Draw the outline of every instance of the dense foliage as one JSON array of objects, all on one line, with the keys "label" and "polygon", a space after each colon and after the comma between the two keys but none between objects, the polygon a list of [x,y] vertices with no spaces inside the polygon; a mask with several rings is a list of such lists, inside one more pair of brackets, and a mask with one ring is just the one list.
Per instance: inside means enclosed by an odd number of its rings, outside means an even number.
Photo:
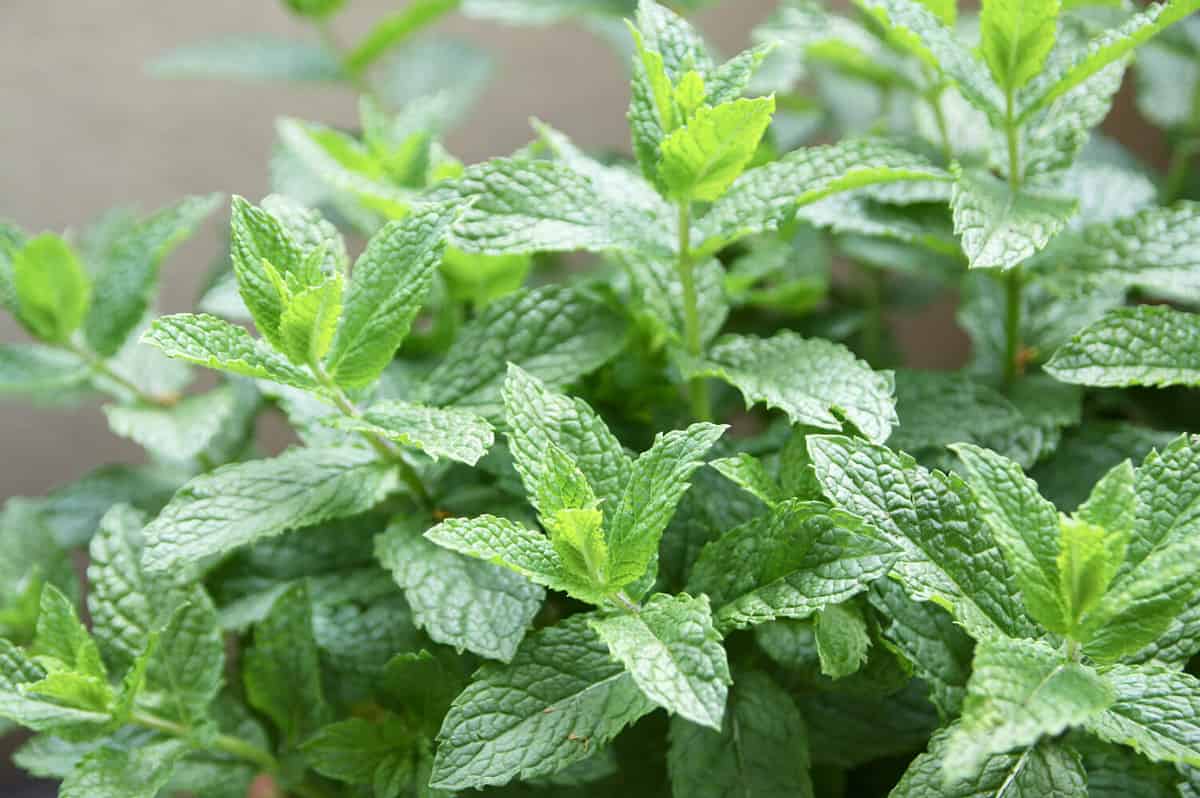
[{"label": "dense foliage", "polygon": [[[1200,0],[1173,0],[1136,11],[1118,1],[987,0],[976,18],[946,0],[862,0],[848,13],[786,0],[744,53],[721,59],[682,15],[650,0],[414,0],[350,48],[339,47],[330,27],[341,0],[286,0],[288,11],[314,24],[314,42],[243,38],[193,45],[154,64],[158,74],[327,81],[361,94],[361,128],[350,132],[290,118],[280,121],[270,197],[231,200],[228,250],[194,314],[155,315],[157,273],[172,248],[226,202],[197,196],[148,215],[121,208],[70,237],[0,225],[0,301],[36,342],[0,345],[0,391],[54,402],[100,394],[111,431],[145,447],[146,465],[105,467],[42,498],[11,498],[0,515],[0,730],[32,730],[13,758],[32,775],[60,779],[63,798],[244,797],[257,776],[290,796],[617,795],[687,798],[1197,796],[1200,787],[1200,501],[1200,404],[1200,206],[1193,160],[1200,141]],[[421,30],[451,11],[522,25],[580,19],[630,56],[632,160],[583,152],[565,133],[535,121],[536,140],[511,156],[464,166],[440,142],[486,78],[487,57]],[[972,357],[955,373],[906,369],[886,322],[954,294]],[[1107,115],[1136,50],[1139,106],[1168,133],[1173,158],[1161,176],[1095,129]],[[298,441],[281,454],[260,451],[255,422],[265,412],[285,416]],[[197,366],[221,372],[221,382],[192,390]],[[355,259],[342,235],[367,239]]]}]

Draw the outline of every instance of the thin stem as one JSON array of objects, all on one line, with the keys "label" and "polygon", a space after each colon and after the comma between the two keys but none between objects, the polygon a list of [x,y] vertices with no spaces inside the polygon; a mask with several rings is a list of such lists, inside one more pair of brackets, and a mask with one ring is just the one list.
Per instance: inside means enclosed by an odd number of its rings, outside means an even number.
[{"label": "thin stem", "polygon": [[636,602],[632,600],[624,590],[621,590],[612,595],[613,601],[627,611],[633,614],[640,614],[640,607]]},{"label": "thin stem", "polygon": [[[367,431],[359,431],[360,436],[383,458],[397,467],[400,477],[410,489],[417,500],[425,509],[433,508],[433,501],[416,471],[404,458],[400,450],[392,441]],[[336,406],[343,415],[351,418],[362,419],[364,415],[326,371],[319,361],[314,361],[309,364],[312,372],[320,384],[328,393]]]},{"label": "thin stem", "polygon": [[864,294],[866,314],[862,331],[862,343],[864,356],[869,363],[878,367],[882,353],[885,323],[884,306],[884,288],[885,276],[882,270],[866,265],[861,265],[865,286]]},{"label": "thin stem", "polygon": [[1009,164],[1008,175],[1010,188],[1014,193],[1019,189],[1021,180],[1019,150],[1018,128],[1014,122],[1013,107],[1013,93],[1010,88],[1006,94],[1006,107],[1005,124]]},{"label": "thin stem", "polygon": [[1078,641],[1071,639],[1067,639],[1067,657],[1073,662],[1080,662],[1082,659],[1082,649],[1081,645]]},{"label": "thin stem", "polygon": [[[697,359],[702,353],[702,341],[699,317],[697,292],[695,284],[694,265],[690,248],[691,207],[689,201],[681,201],[679,205],[679,216],[678,271],[681,284],[684,309],[684,334],[687,353]],[[697,420],[706,421],[712,417],[707,382],[704,377],[694,377],[689,384],[691,414]]]},{"label": "thin stem", "polygon": [[1021,321],[1023,278],[1022,268],[1016,265],[1005,277],[1005,355],[1003,379],[1006,388],[1011,388],[1022,372],[1022,360]]},{"label": "thin stem", "polygon": [[1200,139],[1192,139],[1180,143],[1172,152],[1162,190],[1162,202],[1167,205],[1179,198],[1183,191],[1188,174],[1191,160],[1200,150]]},{"label": "thin stem", "polygon": [[[224,753],[255,765],[265,772],[274,775],[278,773],[280,768],[278,761],[270,752],[240,738],[228,735],[219,735],[212,741],[212,749]],[[181,724],[136,709],[129,718],[133,723],[165,734],[186,740],[199,748],[205,748],[192,739],[192,730]]]},{"label": "thin stem", "polygon": [[347,62],[346,51],[338,39],[328,18],[319,18],[313,22],[323,45],[336,57],[347,80],[361,93],[373,97],[377,96],[374,89],[363,72],[350,66]]},{"label": "thin stem", "polygon": [[932,110],[941,140],[943,155],[947,163],[953,161],[953,146],[950,136],[947,120],[941,104],[943,89],[939,88],[934,92],[926,96],[926,101]]},{"label": "thin stem", "polygon": [[110,367],[105,359],[83,344],[76,341],[68,341],[61,346],[84,360],[92,370],[126,390],[143,403],[165,408],[173,407],[179,400],[179,396],[174,394],[160,395],[149,393]]}]

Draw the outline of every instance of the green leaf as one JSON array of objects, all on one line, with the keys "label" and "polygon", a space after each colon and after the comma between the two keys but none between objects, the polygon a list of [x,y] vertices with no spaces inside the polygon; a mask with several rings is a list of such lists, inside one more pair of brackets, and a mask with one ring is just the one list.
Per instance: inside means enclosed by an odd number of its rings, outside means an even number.
[{"label": "green leaf", "polygon": [[144,515],[126,505],[118,505],[105,514],[89,548],[87,607],[92,619],[94,636],[106,661],[118,673],[126,671],[143,652],[148,637],[156,626],[155,619],[161,611],[153,602],[163,598],[142,573],[140,561],[141,549],[141,530],[145,522]]},{"label": "green leaf", "polygon": [[374,785],[374,794],[382,798],[396,798],[415,778],[416,761],[419,755],[417,740],[408,724],[397,716],[387,713],[377,720],[350,718],[323,727],[302,746],[306,760],[315,771],[328,778],[351,784]]},{"label": "green leaf", "polygon": [[204,565],[207,559],[261,539],[330,519],[349,516],[371,509],[398,485],[393,468],[378,461],[372,450],[348,447],[293,449],[275,458],[228,465],[189,481],[145,530],[146,547],[143,563],[147,571],[193,570]]},{"label": "green leaf", "polygon": [[260,333],[277,349],[282,351],[286,348],[278,331],[281,317],[285,309],[281,281],[283,275],[294,272],[301,267],[305,253],[276,217],[265,209],[253,206],[239,195],[232,198],[231,241],[232,263],[240,294]]},{"label": "green leaf", "polygon": [[111,430],[116,434],[133,440],[161,460],[179,462],[192,460],[210,447],[223,433],[247,425],[246,416],[258,408],[258,398],[251,387],[228,383],[204,394],[184,398],[170,407],[138,405],[107,405],[103,408]]},{"label": "green leaf", "polygon": [[983,516],[1008,563],[1021,590],[1023,601],[1031,616],[1052,632],[1066,634],[1073,622],[1060,592],[1060,558],[1066,554],[1060,547],[1058,514],[1053,505],[1041,496],[1035,483],[1024,474],[1019,465],[994,452],[967,444],[960,444],[953,447],[965,469],[967,482],[977,499]]},{"label": "green leaf", "polygon": [[791,500],[781,502],[768,513],[726,532],[703,548],[689,580],[689,589],[707,594],[716,608],[716,622],[723,632],[781,618],[804,618],[862,592],[874,580],[884,576],[895,558],[895,549],[855,518],[818,502]]},{"label": "green leaf", "polygon": [[1135,666],[1116,665],[1105,671],[1105,677],[1115,693],[1116,700],[1107,710],[1087,723],[1087,730],[1105,740],[1132,748],[1150,760],[1200,765],[1200,683],[1192,675],[1151,664]]},{"label": "green leaf", "polygon": [[721,798],[739,794],[767,798],[810,798],[814,795],[809,769],[806,725],[791,696],[763,672],[753,671],[738,674],[730,693],[726,716],[719,733],[676,716],[671,720],[668,762],[673,794],[677,798]]},{"label": "green leaf", "polygon": [[142,342],[158,348],[169,357],[247,377],[268,380],[308,391],[316,391],[320,387],[310,373],[298,367],[264,343],[261,339],[256,339],[244,328],[206,314],[175,314],[157,318],[142,336]]},{"label": "green leaf", "polygon": [[1072,636],[1079,623],[1098,603],[1107,589],[1123,558],[1127,535],[1117,533],[1078,519],[1064,518],[1060,521],[1061,549],[1058,560],[1060,591]]},{"label": "green leaf", "polygon": [[12,393],[42,393],[51,394],[56,391],[70,389],[86,381],[90,371],[86,363],[73,354],[49,347],[35,344],[0,344],[0,396]]},{"label": "green leaf", "polygon": [[809,449],[818,481],[831,502],[875,527],[903,552],[892,571],[915,601],[934,601],[948,610],[975,639],[987,639],[1002,634],[1012,637],[1031,636],[1034,632],[1019,597],[1019,589],[980,512],[976,500],[964,482],[955,475],[926,470],[906,456],[860,440],[836,436],[809,436]]},{"label": "green leaf", "polygon": [[[376,540],[376,556],[402,589],[413,611],[415,623],[437,642],[467,650],[486,658],[510,661],[543,602],[544,590],[512,571],[498,565],[473,559],[429,542],[414,525],[397,522]],[[440,543],[431,533],[430,539]]]},{"label": "green leaf", "polygon": [[746,90],[755,73],[774,48],[773,44],[760,44],[737,55],[711,70],[704,78],[706,93],[705,101],[708,105],[716,106],[738,99]]},{"label": "green leaf", "polygon": [[225,641],[219,626],[216,608],[204,590],[198,586],[182,595],[182,602],[169,617],[158,636],[158,644],[149,663],[147,677],[150,686],[164,692],[164,710],[183,723],[194,727],[209,718],[209,710],[224,682],[225,660]]},{"label": "green leaf", "polygon": [[632,470],[632,463],[621,444],[596,412],[584,402],[553,391],[543,382],[518,366],[510,364],[503,388],[503,397],[509,447],[517,471],[524,483],[527,495],[534,495],[544,464],[543,455],[551,445],[565,452],[587,479],[602,508],[616,507]]},{"label": "green leaf", "polygon": [[951,200],[955,233],[961,236],[963,250],[967,256],[970,268],[986,268],[1011,269],[1046,247],[1050,241],[1066,224],[1078,207],[1077,200],[1021,189],[1015,192],[1005,183],[985,173],[958,171]]},{"label": "green leaf", "polygon": [[60,798],[154,798],[169,781],[176,766],[189,750],[184,742],[170,740],[151,743],[129,750],[107,747],[102,747],[84,756],[63,781],[59,791]]},{"label": "green leaf", "polygon": [[955,731],[953,727],[935,733],[927,753],[915,759],[891,794],[891,798],[924,798],[935,795],[944,798],[1084,798],[1088,796],[1088,778],[1077,753],[1062,742],[1044,741],[1018,752],[988,757],[982,767],[968,779],[947,784],[944,777],[943,761]]},{"label": "green leaf", "polygon": [[1128,538],[1131,534],[1136,521],[1137,504],[1135,470],[1128,458],[1119,462],[1097,481],[1088,497],[1074,513],[1077,518]]},{"label": "green leaf", "polygon": [[100,255],[100,262],[93,265],[92,301],[84,326],[85,335],[92,348],[101,355],[110,356],[116,353],[143,319],[154,294],[161,262],[178,244],[190,237],[223,199],[219,194],[187,198],[140,221],[111,242]]},{"label": "green leaf", "polygon": [[692,473],[703,464],[703,457],[724,432],[727,427],[697,422],[686,429],[657,434],[653,446],[635,460],[620,500],[607,517],[606,537],[610,558],[609,577],[613,586],[620,588],[642,577],[658,552],[660,540],[679,503],[689,486]]},{"label": "green leaf", "polygon": [[263,34],[238,34],[177,47],[147,64],[147,71],[154,77],[171,79],[186,78],[280,81],[339,82],[345,75],[336,56],[325,47],[315,42],[296,40]]},{"label": "green leaf", "polygon": [[345,0],[283,0],[284,4],[293,12],[300,15],[317,19],[325,18],[339,11],[345,3]]},{"label": "green leaf", "polygon": [[386,400],[368,406],[359,417],[331,416],[327,423],[339,429],[370,433],[422,451],[435,459],[443,457],[473,466],[483,457],[494,442],[493,428],[487,421],[471,412],[450,408],[437,408],[395,400]]},{"label": "green leaf", "polygon": [[614,658],[623,663],[644,695],[670,713],[720,732],[731,678],[720,636],[714,626],[707,596],[694,598],[685,594],[674,596],[655,594],[635,613],[602,617],[590,621],[592,627],[609,648]]},{"label": "green leaf", "polygon": [[1075,261],[1070,264],[1070,275],[1077,275],[1091,283],[1100,285],[1117,281],[1145,288],[1153,293],[1185,299],[1200,297],[1200,259],[1187,243],[1200,235],[1200,203],[1181,200],[1170,207],[1152,206],[1130,216],[1107,223],[1094,224],[1083,230],[1082,247]]},{"label": "green leaf", "polygon": [[720,198],[750,162],[769,123],[775,107],[774,97],[768,98],[740,99],[714,107],[703,106],[681,127],[673,131],[662,142],[658,173],[668,191],[668,196],[678,202],[712,202]]},{"label": "green leaf", "polygon": [[840,679],[855,673],[866,663],[871,642],[866,620],[860,607],[850,602],[827,605],[815,615],[815,639],[822,673],[834,679]]},{"label": "green leaf", "polygon": [[859,6],[888,22],[903,34],[902,39],[923,61],[952,81],[967,101],[996,121],[1003,118],[1004,98],[1002,92],[991,79],[984,63],[977,58],[965,41],[940,21],[938,17],[917,0],[859,0]]},{"label": "green leaf", "polygon": [[295,363],[302,366],[317,362],[328,352],[334,337],[343,306],[343,277],[339,274],[335,274],[322,282],[288,294],[286,301],[286,306],[280,317],[278,335],[285,354]]},{"label": "green leaf", "polygon": [[610,657],[609,649],[588,626],[590,615],[578,615],[534,633],[523,642],[510,665],[487,664],[482,667],[466,690],[456,699],[441,727],[431,783],[437,789],[456,790],[502,784],[517,778],[525,780],[555,773],[592,755],[626,727],[655,708],[640,692],[631,675]]},{"label": "green leaf", "polygon": [[417,0],[401,10],[376,22],[369,32],[344,59],[345,67],[356,72],[361,72],[375,62],[388,51],[458,6],[461,0]]},{"label": "green leaf", "polygon": [[769,506],[774,506],[787,497],[787,492],[767,469],[764,462],[744,452],[734,456],[709,461],[709,465],[732,482]]},{"label": "green leaf", "polygon": [[1158,387],[1177,385],[1200,387],[1200,315],[1178,311],[1166,306],[1146,306],[1115,309],[1075,335],[1068,343],[1058,349],[1045,367],[1057,380],[1097,387],[1149,386]]},{"label": "green leaf", "polygon": [[92,736],[101,734],[112,719],[109,713],[73,708],[49,701],[30,693],[28,688],[46,677],[46,673],[21,650],[6,639],[0,638],[0,718],[6,718],[34,731],[48,731]]},{"label": "green leaf", "polygon": [[791,218],[797,207],[807,205],[835,194],[874,185],[902,181],[949,181],[949,175],[926,159],[882,140],[866,139],[844,141],[837,144],[807,148],[790,153],[779,160],[753,169],[743,174],[695,225],[693,244],[705,254],[747,235],[776,229]]},{"label": "green leaf", "polygon": [[1097,716],[1111,705],[1115,698],[1113,689],[1102,676],[1088,666],[1065,660],[1061,653],[1039,641],[983,641],[976,649],[974,667],[963,708],[962,719],[948,741],[943,766],[948,777],[959,780],[973,777],[989,756],[1033,745],[1043,737],[1051,737]]},{"label": "green leaf", "polygon": [[1021,123],[1034,112],[1049,105],[1106,67],[1124,59],[1138,47],[1171,25],[1183,19],[1200,8],[1200,0],[1171,0],[1156,4],[1132,16],[1118,27],[1103,32],[1089,41],[1085,47],[1077,49],[1070,58],[1055,64],[1055,68],[1044,73],[1024,91],[1019,105],[1020,109],[1016,122]]},{"label": "green leaf", "polygon": [[252,706],[270,718],[280,732],[286,747],[293,748],[326,723],[329,713],[322,686],[319,655],[313,633],[311,604],[306,583],[299,582],[282,593],[275,601],[268,616],[255,627],[253,644],[244,655],[243,674],[247,699]]},{"label": "green leaf", "polygon": [[982,54],[1000,88],[1010,92],[1021,88],[1040,72],[1055,42],[1055,30],[1060,9],[1058,0],[1038,0],[1034,2],[1023,2],[1019,0],[990,0],[984,5],[980,20],[980,34]]},{"label": "green leaf", "polygon": [[841,430],[844,418],[871,439],[879,442],[887,438],[896,419],[893,396],[894,382],[890,372],[876,372],[842,345],[819,339],[806,339],[793,332],[784,331],[766,339],[749,336],[724,336],[715,343],[704,359],[689,365],[687,377],[717,377],[739,388],[748,407],[757,402],[784,411],[791,422],[826,429]]},{"label": "green leaf", "polygon": [[74,602],[53,585],[43,586],[35,637],[31,652],[40,660],[51,660],[56,668],[47,667],[52,673],[59,668],[76,672],[84,676],[104,678],[106,673],[97,645],[79,618]]},{"label": "green leaf", "polygon": [[26,643],[32,638],[39,613],[43,584],[52,583],[67,595],[77,595],[79,590],[75,571],[67,551],[58,545],[47,522],[44,505],[40,502],[13,498],[7,501],[0,513],[0,636],[19,643]]},{"label": "green leaf", "polygon": [[27,241],[21,249],[12,252],[11,263],[18,319],[33,336],[51,343],[65,343],[82,324],[88,311],[91,293],[90,280],[74,251],[64,240],[55,235],[46,233]]},{"label": "green leaf", "polygon": [[447,203],[414,208],[403,220],[391,223],[373,237],[355,265],[346,298],[342,319],[327,360],[330,373],[339,383],[348,387],[359,387],[373,382],[391,360],[406,336],[432,282],[434,273],[441,261],[450,227],[459,213],[458,205]]},{"label": "green leaf", "polygon": [[677,236],[669,209],[650,215],[637,206],[611,198],[587,176],[560,162],[501,157],[467,168],[461,177],[430,192],[431,200],[471,202],[454,228],[451,243],[464,251],[494,255],[583,250],[598,252],[619,251],[671,253]]},{"label": "green leaf", "polygon": [[621,320],[612,310],[568,288],[554,285],[531,290],[518,291],[493,303],[460,332],[454,344],[412,398],[436,406],[456,405],[493,420],[502,417],[501,391],[508,363],[514,363],[551,386],[565,385],[614,358],[624,345],[624,330]]}]

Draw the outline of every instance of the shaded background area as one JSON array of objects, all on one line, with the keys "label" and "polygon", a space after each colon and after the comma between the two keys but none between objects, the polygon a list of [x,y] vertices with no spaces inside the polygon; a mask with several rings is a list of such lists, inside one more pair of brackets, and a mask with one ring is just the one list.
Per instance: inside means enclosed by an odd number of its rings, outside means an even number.
[{"label": "shaded background area", "polygon": [[[286,114],[342,127],[357,123],[356,99],[347,89],[212,81],[162,81],[145,74],[146,62],[177,46],[227,34],[258,32],[302,37],[315,35],[271,0],[208,0],[202,3],[125,0],[119,3],[84,3],[67,0],[8,0],[0,12],[0,195],[0,215],[31,231],[80,227],[109,208],[133,203],[151,210],[186,195],[217,191],[258,198],[268,190],[268,164],[276,117]],[[452,151],[468,163],[508,152],[530,141],[529,116],[541,117],[586,147],[628,150],[626,68],[608,45],[580,27],[514,28],[451,17],[435,29],[473,42],[492,54],[497,70],[481,102],[447,140]],[[37,408],[11,400],[0,405],[0,500],[15,495],[39,495],[106,462],[141,460],[141,449],[110,434],[95,404],[72,408]],[[216,218],[165,262],[161,309],[166,312],[189,310],[210,261],[222,250],[222,220]],[[943,303],[921,319],[895,319],[893,325],[920,367],[949,367],[963,356],[965,344],[953,329],[951,305]],[[698,15],[698,24],[721,51],[731,53],[747,44],[750,30],[770,14],[776,0],[727,0]],[[1161,146],[1159,136],[1135,115],[1126,90],[1107,127],[1140,154],[1152,159]],[[353,42],[376,18],[401,6],[398,0],[354,0],[338,19],[340,37]],[[23,332],[6,316],[0,317],[0,342],[23,340]]]}]

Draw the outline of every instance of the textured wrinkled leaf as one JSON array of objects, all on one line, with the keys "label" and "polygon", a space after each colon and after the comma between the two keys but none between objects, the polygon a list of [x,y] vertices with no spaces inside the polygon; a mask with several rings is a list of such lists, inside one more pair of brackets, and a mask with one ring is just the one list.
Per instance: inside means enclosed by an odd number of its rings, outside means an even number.
[{"label": "textured wrinkled leaf", "polygon": [[626,727],[655,708],[637,687],[631,675],[609,655],[609,649],[588,626],[590,616],[580,614],[528,636],[508,665],[487,664],[477,672],[473,681],[455,701],[442,725],[432,777],[434,788],[456,790],[506,783],[516,778],[529,779],[554,773],[591,755]]},{"label": "textured wrinkled leaf", "polygon": [[668,760],[673,795],[677,798],[725,798],[736,795],[752,795],[758,798],[810,798],[814,795],[809,770],[806,724],[791,696],[763,672],[738,673],[730,694],[726,716],[719,733],[676,716],[671,721]]},{"label": "textured wrinkled leaf", "polygon": [[101,355],[113,355],[141,322],[152,299],[161,262],[177,244],[188,238],[223,199],[219,194],[185,199],[146,218],[112,242],[93,266],[92,302],[84,326],[85,335],[92,348]]},{"label": "textured wrinkled leaf", "polygon": [[717,625],[725,631],[781,618],[803,618],[864,591],[871,582],[885,575],[897,551],[855,518],[818,502],[787,500],[777,505],[770,513],[730,530],[702,550],[689,583],[691,590],[708,594],[714,605]]},{"label": "textured wrinkled leaf", "polygon": [[694,598],[685,594],[671,596],[656,594],[649,599],[636,614],[613,615],[592,620],[590,625],[608,646],[614,658],[623,663],[644,695],[672,714],[719,731],[722,725],[728,689],[731,679],[721,638],[714,625],[707,596]]},{"label": "textured wrinkled leaf", "polygon": [[1078,206],[1077,200],[1022,189],[1014,193],[1006,183],[984,173],[960,172],[954,186],[951,202],[956,234],[961,236],[963,250],[968,258],[970,268],[996,268],[1004,270],[1013,268],[1044,248],[1065,225]]},{"label": "textured wrinkled leaf", "polygon": [[373,785],[378,798],[396,798],[414,777],[414,762],[418,753],[412,731],[405,720],[387,713],[380,719],[349,718],[323,727],[303,745],[306,760],[314,770],[326,777],[351,784]]},{"label": "textured wrinkled leaf", "polygon": [[318,384],[312,376],[272,349],[261,340],[253,338],[246,329],[206,314],[175,314],[157,318],[142,336],[142,342],[158,348],[169,357],[228,372],[242,376],[268,380],[306,390],[317,390]]},{"label": "textured wrinkled leaf", "polygon": [[[376,541],[377,557],[403,590],[414,614],[414,622],[436,641],[492,659],[510,661],[544,600],[544,590],[518,574],[491,562],[483,562],[436,545],[423,538],[419,529],[398,522]],[[432,533],[429,539],[440,542]]]},{"label": "textured wrinkled leaf", "polygon": [[739,99],[716,107],[703,106],[681,127],[672,132],[662,141],[658,173],[668,191],[668,196],[678,201],[696,201],[711,202],[717,200],[743,171],[754,154],[771,118],[775,104],[773,98]]},{"label": "textured wrinkled leaf", "polygon": [[1116,280],[1183,299],[1200,297],[1200,259],[1188,243],[1200,235],[1200,202],[1180,201],[1169,207],[1153,206],[1109,224],[1098,223],[1083,230],[1081,250],[1070,268],[1070,274],[1080,276],[1098,284]]},{"label": "textured wrinkled leaf", "polygon": [[267,80],[333,82],[343,80],[343,71],[335,55],[325,47],[315,42],[288,39],[264,34],[240,34],[182,46],[156,58],[146,67],[152,76],[163,78],[213,78],[243,80]]},{"label": "textured wrinkled leaf", "polygon": [[271,459],[231,464],[193,479],[183,487],[145,530],[146,547],[142,563],[148,571],[194,570],[208,559],[263,538],[331,519],[353,515],[372,508],[397,486],[396,475],[389,465],[379,462],[372,450],[349,447],[295,449]]},{"label": "textured wrinkled leaf", "polygon": [[855,604],[847,602],[825,607],[816,614],[814,622],[815,641],[822,674],[834,679],[840,679],[854,674],[866,664],[871,640],[866,619],[861,609]]},{"label": "textured wrinkled leaf", "polygon": [[359,387],[375,380],[394,356],[395,351],[406,336],[431,284],[434,273],[441,261],[449,228],[460,210],[453,203],[414,208],[403,220],[390,224],[373,237],[354,267],[340,324],[327,359],[330,372],[338,382],[349,387]]},{"label": "textured wrinkled leaf", "polygon": [[998,85],[1003,89],[1014,91],[1022,87],[1040,71],[1054,43],[1059,4],[1057,0],[1039,0],[1035,2],[1021,2],[1017,0],[990,0],[983,8],[980,20],[980,34],[982,55]]},{"label": "textured wrinkled leaf", "polygon": [[502,417],[501,391],[508,363],[516,364],[551,387],[564,385],[610,361],[624,345],[624,332],[621,320],[611,310],[571,289],[559,286],[549,286],[526,291],[518,291],[489,305],[473,322],[462,329],[450,350],[417,390],[415,399],[437,406],[456,405],[493,420]]},{"label": "textured wrinkled leaf", "polygon": [[1200,683],[1191,675],[1151,664],[1133,667],[1118,665],[1106,670],[1105,676],[1115,692],[1116,700],[1106,711],[1088,722],[1087,729],[1107,741],[1130,747],[1152,760],[1200,765]]},{"label": "textured wrinkled leaf", "polygon": [[174,768],[187,752],[187,745],[180,741],[162,741],[129,750],[103,747],[84,756],[63,781],[58,794],[63,798],[154,798],[170,779]]},{"label": "textured wrinkled leaf", "polygon": [[0,718],[8,719],[33,731],[80,732],[93,735],[100,734],[111,719],[108,713],[67,707],[30,694],[23,688],[46,677],[45,671],[28,657],[24,651],[5,639],[0,638]]},{"label": "textured wrinkled leaf", "polygon": [[159,458],[170,461],[183,461],[190,460],[208,448],[221,433],[239,425],[244,426],[247,407],[252,411],[257,405],[256,399],[247,402],[237,385],[226,384],[204,394],[185,398],[168,408],[120,405],[107,405],[104,409],[111,431],[134,441]]},{"label": "textured wrinkled leaf", "polygon": [[787,497],[787,493],[762,461],[745,452],[737,455],[710,461],[709,465],[729,480],[769,506],[773,506]]},{"label": "textured wrinkled leaf", "polygon": [[842,345],[820,339],[806,339],[793,332],[784,331],[766,339],[747,336],[726,336],[718,340],[703,359],[689,367],[689,376],[706,376],[720,378],[739,388],[748,406],[760,402],[785,412],[791,422],[826,429],[841,430],[843,417],[872,440],[881,441],[887,438],[896,420],[893,397],[894,383],[891,372],[876,372]]},{"label": "textured wrinkled leaf", "polygon": [[369,433],[421,450],[435,459],[443,457],[473,466],[483,457],[494,442],[494,433],[490,423],[471,412],[450,408],[437,408],[395,400],[387,400],[370,405],[364,409],[361,417],[334,416],[328,423],[340,429]]},{"label": "textured wrinkled leaf", "polygon": [[947,777],[960,780],[972,777],[990,756],[1033,745],[1043,737],[1052,737],[1070,727],[1082,724],[1103,712],[1114,702],[1114,691],[1102,676],[1086,665],[1067,661],[1060,652],[1039,641],[984,641],[977,647],[961,720],[947,742],[943,764]]},{"label": "textured wrinkled leaf", "polygon": [[906,456],[864,441],[836,436],[809,436],[808,443],[817,477],[827,497],[837,506],[871,524],[903,552],[891,571],[916,601],[932,601],[948,609],[969,633],[978,639],[989,639],[1000,633],[1013,637],[1032,636],[1034,631],[1021,602],[1017,585],[986,524],[974,496],[958,476],[924,469]]},{"label": "textured wrinkled leaf", "polygon": [[1048,372],[1062,381],[1098,387],[1152,386],[1159,387],[1174,385],[1200,386],[1200,315],[1175,310],[1166,306],[1140,306],[1113,310],[1081,331],[1057,351],[1045,367]]}]

